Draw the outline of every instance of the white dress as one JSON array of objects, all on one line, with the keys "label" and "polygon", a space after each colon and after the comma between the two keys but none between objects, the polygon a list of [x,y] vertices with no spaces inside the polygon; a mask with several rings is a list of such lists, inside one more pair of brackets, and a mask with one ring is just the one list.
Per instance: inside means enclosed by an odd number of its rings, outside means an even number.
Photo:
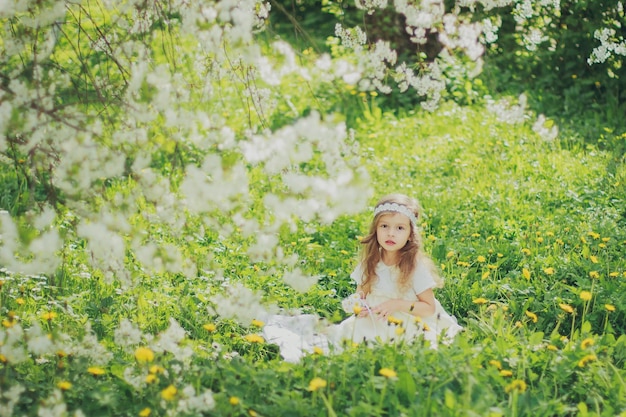
[{"label": "white dress", "polygon": [[[406,312],[395,312],[391,319],[384,320],[374,316],[358,317],[354,315],[335,325],[324,325],[315,314],[291,316],[277,315],[269,317],[263,329],[263,335],[268,343],[277,344],[284,359],[296,363],[302,356],[319,348],[324,352],[341,351],[344,339],[357,343],[366,341],[375,342],[387,342],[393,340],[412,340],[422,335],[436,349],[438,341],[449,342],[462,328],[453,317],[444,310],[436,299],[436,310],[433,316],[418,318]],[[417,300],[417,294],[435,287],[436,283],[427,265],[419,264],[412,277],[412,287],[402,291],[397,287],[398,270],[394,267],[390,267],[381,262],[377,265],[376,272],[378,278],[365,300],[367,306],[373,307],[389,299]],[[361,284],[364,269],[359,265],[350,276],[357,285]]]}]

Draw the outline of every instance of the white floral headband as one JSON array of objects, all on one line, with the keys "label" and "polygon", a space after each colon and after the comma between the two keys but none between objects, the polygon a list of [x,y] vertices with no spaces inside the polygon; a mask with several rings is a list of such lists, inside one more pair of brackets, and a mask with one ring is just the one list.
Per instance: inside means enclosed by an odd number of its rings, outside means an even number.
[{"label": "white floral headband", "polygon": [[414,226],[417,227],[417,219],[414,213],[407,207],[403,205],[396,203],[385,203],[376,207],[374,211],[374,216],[375,216],[382,212],[395,212],[400,213],[408,217]]}]

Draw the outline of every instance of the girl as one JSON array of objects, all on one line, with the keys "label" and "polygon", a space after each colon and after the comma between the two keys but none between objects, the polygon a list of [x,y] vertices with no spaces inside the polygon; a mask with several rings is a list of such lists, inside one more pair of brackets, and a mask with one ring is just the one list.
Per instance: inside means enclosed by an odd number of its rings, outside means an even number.
[{"label": "girl", "polygon": [[278,315],[270,318],[263,330],[264,336],[267,341],[278,345],[284,358],[289,361],[298,361],[305,352],[311,352],[319,348],[327,352],[330,346],[340,351],[346,339],[355,342],[371,341],[410,340],[422,335],[436,348],[439,335],[448,341],[462,329],[453,317],[448,314],[434,296],[433,288],[442,286],[441,280],[436,272],[432,261],[423,252],[417,223],[420,208],[416,201],[402,194],[392,194],[382,198],[375,206],[374,217],[368,235],[360,241],[364,245],[360,262],[351,275],[356,284],[356,293],[344,300],[342,304],[346,312],[355,314],[338,324],[320,328],[316,315],[304,315],[291,317]]},{"label": "girl", "polygon": [[[455,318],[449,315],[434,296],[433,289],[442,286],[442,281],[436,272],[433,262],[422,250],[422,244],[417,224],[420,208],[416,201],[402,194],[391,194],[380,199],[376,205],[369,234],[360,241],[364,245],[360,263],[350,276],[357,284],[356,293],[358,297],[352,307],[355,314],[337,326],[332,332],[334,340],[348,336],[355,342],[380,339],[384,341],[400,338],[412,339],[422,333],[434,345],[437,341],[437,336],[445,330],[445,336],[450,339],[461,329]],[[344,309],[350,310],[349,303],[344,302]]]}]

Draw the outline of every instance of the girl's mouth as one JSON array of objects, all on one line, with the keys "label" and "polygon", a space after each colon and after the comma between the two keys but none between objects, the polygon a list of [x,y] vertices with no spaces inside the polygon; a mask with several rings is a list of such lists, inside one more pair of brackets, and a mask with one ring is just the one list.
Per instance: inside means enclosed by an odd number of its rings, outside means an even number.
[{"label": "girl's mouth", "polygon": [[389,240],[385,241],[386,244],[390,246],[392,246],[396,243],[395,242],[391,240]]}]

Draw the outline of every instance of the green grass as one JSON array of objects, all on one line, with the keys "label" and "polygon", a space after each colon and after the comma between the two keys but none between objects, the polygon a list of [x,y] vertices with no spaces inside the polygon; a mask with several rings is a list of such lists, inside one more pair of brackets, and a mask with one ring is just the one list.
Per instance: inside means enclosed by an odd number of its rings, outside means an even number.
[{"label": "green grass", "polygon": [[[278,130],[317,110],[326,121],[345,122],[355,138],[346,140],[345,160],[367,172],[370,206],[383,194],[400,191],[419,199],[424,209],[420,222],[426,249],[440,269],[446,284],[436,295],[466,329],[450,345],[431,350],[422,339],[411,344],[347,346],[342,353],[306,356],[299,365],[281,361],[277,347],[244,338],[259,333],[258,326],[224,317],[212,300],[230,285],[241,285],[256,292],[261,303],[318,314],[335,323],[345,318],[339,301],[354,290],[349,275],[356,264],[360,237],[366,233],[372,214],[368,207],[327,224],[315,221],[281,225],[276,232],[282,253],[252,260],[247,252],[256,239],[234,224],[231,216],[245,206],[244,220],[268,224],[277,216],[262,201],[268,195],[303,198],[287,189],[279,173],[268,174],[259,166],[244,165],[250,192],[233,202],[233,210],[212,209],[201,214],[171,210],[179,207],[148,195],[179,191],[188,165],[200,166],[208,154],[221,161],[225,180],[243,159],[238,149],[219,150],[217,140],[204,148],[187,142],[192,127],[169,127],[162,116],[149,123],[145,149],[125,144],[130,164],[142,149],[153,158],[147,168],[122,178],[98,180],[83,207],[71,207],[59,199],[55,226],[65,240],[61,265],[54,274],[38,276],[12,274],[0,264],[0,408],[16,415],[44,415],[57,406],[58,415],[118,416],[247,416],[626,416],[626,260],[626,190],[625,137],[607,126],[594,144],[584,143],[564,125],[557,140],[545,140],[532,130],[536,115],[528,113],[525,123],[507,124],[480,104],[464,107],[446,102],[434,113],[405,111],[389,114],[380,109],[383,98],[332,82],[289,74],[278,87],[265,86],[234,60],[224,77],[212,80],[215,93],[206,98],[203,82],[190,69],[194,61],[184,58],[175,67],[197,87],[180,106],[192,111],[196,106],[211,115],[211,127],[199,133],[215,139],[223,126],[231,129],[236,142],[244,139],[249,131]],[[23,243],[31,242],[40,232],[31,225],[35,212],[52,195],[41,183],[25,181],[29,160],[15,165],[5,158],[0,166],[1,208],[11,213]],[[76,225],[87,223],[81,212],[96,222],[105,220],[127,246],[96,264],[86,249],[94,242],[80,237]],[[173,30],[153,37],[155,62],[174,65],[176,48],[194,47],[196,39],[179,40]],[[297,254],[297,267],[321,279],[309,292],[299,293],[282,281],[287,258]],[[324,152],[316,149],[311,159],[296,166],[298,172],[328,177]],[[147,257],[160,259],[147,269],[130,247],[155,245]],[[267,100],[253,108],[246,89],[267,88]],[[105,268],[111,259],[121,262],[130,273],[126,280]],[[158,89],[145,84],[138,99],[145,104]],[[309,48],[297,58],[300,65],[310,65],[315,57]],[[56,59],[71,67],[66,47],[61,45]],[[150,346],[155,357],[142,359],[136,348]],[[103,143],[116,127],[114,123],[104,128]],[[325,381],[325,386],[310,385],[315,377]],[[124,109],[110,107],[112,119]],[[149,171],[159,180],[149,184]],[[396,377],[381,375],[384,367]]]},{"label": "green grass", "polygon": [[[303,308],[335,320],[342,319],[338,301],[352,289],[348,277],[357,256],[359,235],[365,233],[371,213],[343,217],[330,225],[317,225],[312,233],[283,231],[280,238],[286,253],[298,253],[305,270],[322,276],[319,284],[306,294],[297,293],[281,282],[281,270],[271,261],[253,264],[244,253],[251,240],[235,233],[229,240],[209,231],[201,238],[190,224],[178,238],[161,229],[150,234],[175,243],[206,268],[196,275],[148,273],[131,289],[124,291],[97,274],[87,277],[80,241],[67,245],[62,279],[35,279],[4,274],[0,296],[3,329],[2,355],[16,348],[27,357],[16,366],[7,361],[0,365],[0,384],[5,392],[18,385],[27,389],[15,405],[17,414],[34,415],[41,404],[49,404],[59,381],[72,383],[57,401],[91,415],[136,415],[148,406],[155,416],[173,412],[179,406],[184,386],[213,390],[216,406],[211,415],[246,415],[252,410],[260,415],[475,415],[616,415],[626,411],[624,373],[626,357],[625,315],[626,309],[626,264],[622,256],[626,242],[624,207],[626,170],[618,155],[590,146],[582,148],[565,138],[545,143],[527,124],[510,125],[499,121],[482,107],[464,108],[446,104],[433,114],[412,114],[399,118],[373,112],[358,122],[356,134],[362,163],[369,171],[375,196],[397,190],[419,198],[424,208],[422,228],[426,247],[442,270],[447,284],[437,295],[467,329],[450,345],[433,351],[418,341],[411,345],[354,347],[341,354],[327,356],[311,355],[297,365],[282,363],[274,346],[247,342],[241,337],[256,330],[211,314],[209,297],[221,290],[214,267],[219,266],[224,276],[262,292],[265,300],[289,308]],[[133,359],[133,350],[165,330],[174,318],[188,333],[176,346],[180,351],[158,351],[153,363],[143,364]],[[28,351],[26,334],[12,341],[6,336],[19,325],[29,327],[37,323],[60,346],[73,346],[73,351],[39,355]],[[126,347],[115,344],[115,331],[124,317],[140,328],[144,339]],[[88,335],[94,334],[111,361],[102,362]],[[316,376],[327,381],[327,387],[309,392],[309,382]],[[161,392],[172,384],[179,389],[173,400],[162,400]],[[155,363],[163,368],[149,385],[144,381]],[[382,368],[394,369],[398,378],[389,379],[377,373]],[[104,375],[91,376],[86,368],[101,364]],[[132,181],[113,186],[130,192]],[[61,339],[66,333],[77,341],[68,345]],[[57,313],[51,320],[41,318],[48,310]],[[581,300],[581,291],[590,291],[591,300]],[[203,328],[206,323],[216,324],[215,332]],[[149,227],[140,215],[137,224]],[[212,262],[201,261],[210,253]]]}]

